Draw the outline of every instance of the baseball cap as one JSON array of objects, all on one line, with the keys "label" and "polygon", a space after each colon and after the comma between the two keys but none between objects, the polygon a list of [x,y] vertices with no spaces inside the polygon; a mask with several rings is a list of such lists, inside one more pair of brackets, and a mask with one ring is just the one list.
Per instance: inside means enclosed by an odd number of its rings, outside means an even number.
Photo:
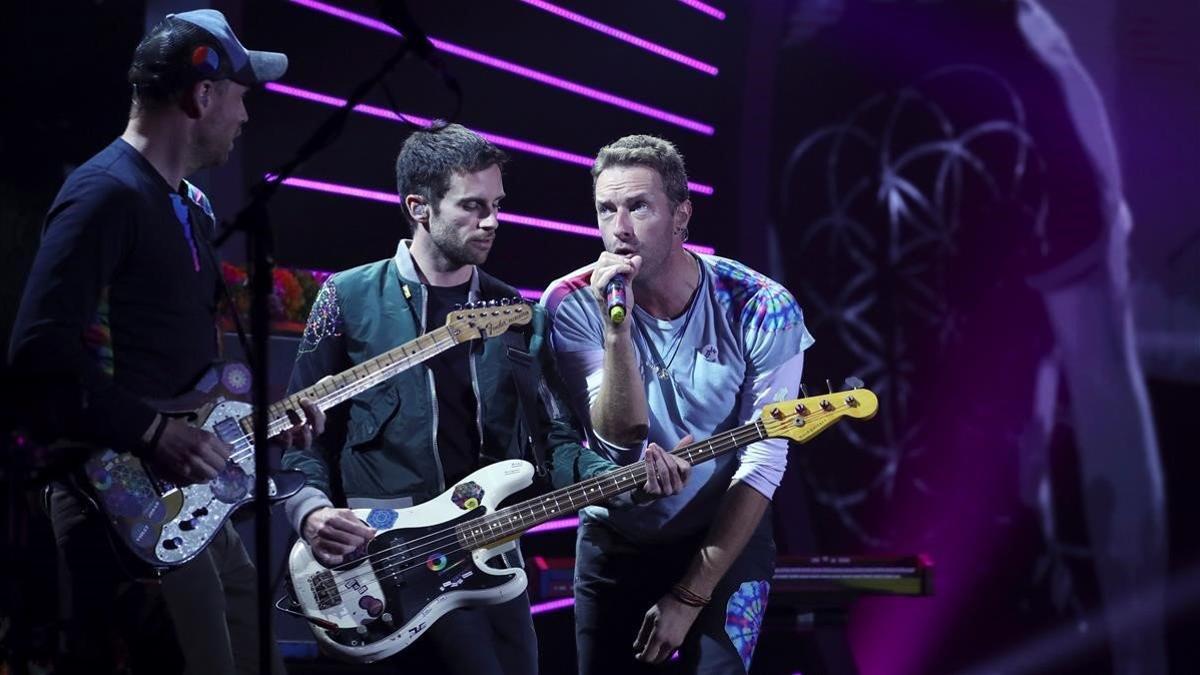
[{"label": "baseball cap", "polygon": [[248,87],[283,77],[288,65],[287,56],[281,53],[247,50],[236,37],[223,14],[217,10],[201,9],[166,16],[145,36],[136,49],[127,79],[136,87],[146,87],[168,92],[203,79],[221,80],[229,79]]}]

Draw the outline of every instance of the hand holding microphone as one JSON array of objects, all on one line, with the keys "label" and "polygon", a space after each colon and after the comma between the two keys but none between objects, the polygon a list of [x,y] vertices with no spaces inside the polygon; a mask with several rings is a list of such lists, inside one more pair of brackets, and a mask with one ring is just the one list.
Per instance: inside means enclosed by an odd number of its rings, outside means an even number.
[{"label": "hand holding microphone", "polygon": [[636,277],[642,262],[641,255],[626,255],[604,252],[600,256],[593,270],[590,281],[594,294],[599,300],[603,312],[609,319],[611,328],[622,326],[634,304],[632,282]]},{"label": "hand holding microphone", "polygon": [[625,274],[616,274],[610,279],[605,288],[606,308],[609,318],[613,324],[618,325],[622,323],[626,317],[627,309],[627,298]]}]

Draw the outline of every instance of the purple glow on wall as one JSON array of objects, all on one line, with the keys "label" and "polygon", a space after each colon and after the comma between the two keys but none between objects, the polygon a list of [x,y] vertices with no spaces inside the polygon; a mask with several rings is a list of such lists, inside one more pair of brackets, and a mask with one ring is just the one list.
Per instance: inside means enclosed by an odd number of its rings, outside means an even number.
[{"label": "purple glow on wall", "polygon": [[[714,129],[711,125],[701,122],[567,80],[549,74],[438,39],[430,37],[430,42],[439,50],[560,89],[706,135],[714,135]],[[398,31],[381,21],[314,0],[290,0],[290,2],[391,35],[401,35]]]},{"label": "purple glow on wall", "polygon": [[698,0],[679,0],[680,2],[719,20],[724,20],[726,15],[723,11],[718,9]]},{"label": "purple glow on wall", "polygon": [[574,602],[574,598],[564,598],[535,604],[530,607],[531,614],[536,615],[542,613],[561,609],[573,606]]},{"label": "purple glow on wall", "polygon": [[536,7],[560,17],[640,48],[651,52],[713,76],[717,75],[719,71],[716,67],[657,44],[595,20],[542,0],[519,0],[526,4]]},{"label": "purple glow on wall", "polygon": [[[290,176],[281,183],[287,186],[398,205],[402,202],[396,193],[368,189]],[[499,221],[576,235],[600,238],[599,229],[595,226],[568,223],[542,218],[522,215],[501,211],[498,215]],[[685,248],[701,254],[712,254],[716,251],[712,247],[695,244],[684,244]],[[267,174],[266,179],[271,180],[273,175]]]},{"label": "purple glow on wall", "polygon": [[[590,168],[594,162],[594,158],[476,129],[472,130],[498,146]],[[346,100],[333,96],[271,81],[263,86],[267,91],[335,107],[345,107]],[[419,126],[427,127],[432,123],[430,119],[406,113],[397,114],[395,111],[367,104],[359,104],[353,109],[357,112],[397,122],[408,121]],[[689,181],[688,186],[690,191],[702,195],[711,196],[715,189],[709,185]]]},{"label": "purple glow on wall", "polygon": [[549,521],[528,530],[525,534],[530,534],[567,529],[573,529],[577,527],[579,523],[579,517],[566,518]]}]

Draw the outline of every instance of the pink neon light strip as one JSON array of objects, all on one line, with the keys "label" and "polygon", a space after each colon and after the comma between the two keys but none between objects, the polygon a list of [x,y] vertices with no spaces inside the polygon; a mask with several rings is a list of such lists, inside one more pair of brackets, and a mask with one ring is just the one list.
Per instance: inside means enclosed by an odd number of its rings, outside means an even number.
[{"label": "pink neon light strip", "polygon": [[[305,189],[399,205],[400,199],[398,194],[294,177],[284,179],[283,185]],[[515,214],[501,211],[498,216],[499,221],[571,234],[600,238],[599,228],[595,227]],[[693,244],[684,244],[685,248],[701,254],[713,254],[715,249],[708,246]],[[269,174],[265,177],[270,180]]]},{"label": "pink neon light strip", "polygon": [[719,20],[724,20],[726,16],[724,12],[699,0],[679,0],[680,2]]},{"label": "pink neon light strip", "polygon": [[564,598],[535,604],[530,607],[531,614],[535,615],[541,613],[557,610],[573,606],[574,602],[574,598]]},{"label": "pink neon light strip", "polygon": [[579,517],[572,517],[549,521],[528,530],[525,534],[530,534],[576,528],[579,523]]},{"label": "pink neon light strip", "polygon": [[542,0],[520,0],[522,2],[619,40],[713,76],[718,75],[718,69],[714,66],[698,60],[595,20]]},{"label": "pink neon light strip", "polygon": [[[482,131],[475,129],[476,133],[498,146],[549,158],[590,168],[593,164],[594,158]],[[264,85],[265,89],[272,92],[335,107],[344,107],[347,100],[292,86],[274,82]],[[380,107],[359,103],[355,108],[357,112],[397,122],[403,121],[396,112]],[[713,186],[692,182],[688,182],[689,190],[698,194],[710,196],[715,192]],[[404,119],[423,127],[428,127],[432,123],[431,119],[403,113]]]},{"label": "pink neon light strip", "polygon": [[[710,125],[589,87],[435,38],[430,38],[430,42],[439,50],[557,88],[637,113],[707,135],[713,135],[715,129]],[[315,0],[289,0],[293,3],[370,28],[393,35],[400,35],[398,31],[381,21]]]}]

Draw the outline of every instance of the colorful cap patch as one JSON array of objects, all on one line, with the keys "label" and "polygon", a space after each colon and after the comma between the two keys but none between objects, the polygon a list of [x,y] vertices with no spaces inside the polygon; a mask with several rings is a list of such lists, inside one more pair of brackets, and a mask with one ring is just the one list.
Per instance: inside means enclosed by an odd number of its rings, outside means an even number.
[{"label": "colorful cap patch", "polygon": [[220,65],[220,59],[218,53],[213,49],[207,46],[202,45],[196,47],[193,51],[191,57],[192,65],[203,73],[212,75],[218,72]]}]

